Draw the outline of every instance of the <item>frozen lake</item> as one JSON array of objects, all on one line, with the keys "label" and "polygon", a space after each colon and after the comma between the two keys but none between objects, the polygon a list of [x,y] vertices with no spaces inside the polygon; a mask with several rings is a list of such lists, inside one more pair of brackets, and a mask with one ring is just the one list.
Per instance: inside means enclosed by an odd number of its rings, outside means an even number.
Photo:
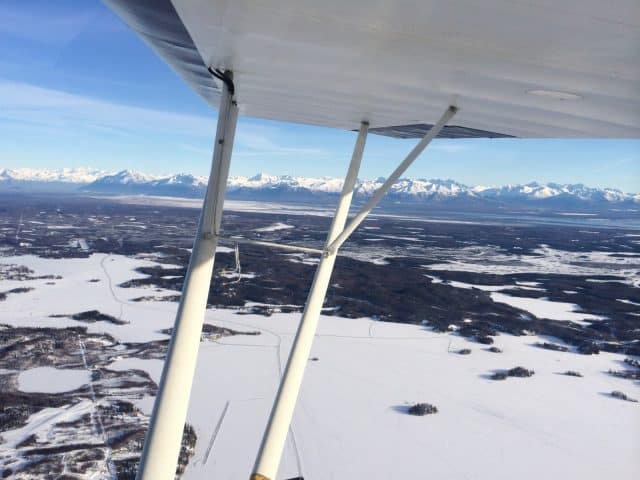
[{"label": "frozen lake", "polygon": [[72,391],[89,383],[91,379],[91,375],[89,371],[85,370],[65,369],[59,369],[51,367],[37,367],[21,372],[18,377],[19,389],[24,392],[57,393]]}]

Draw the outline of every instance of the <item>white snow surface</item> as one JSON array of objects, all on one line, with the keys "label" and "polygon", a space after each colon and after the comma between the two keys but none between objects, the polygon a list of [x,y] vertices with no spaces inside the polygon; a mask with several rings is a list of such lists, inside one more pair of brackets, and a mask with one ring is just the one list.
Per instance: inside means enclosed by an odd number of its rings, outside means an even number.
[{"label": "white snow surface", "polygon": [[[546,298],[537,298],[519,297],[499,292],[506,290],[516,289],[526,290],[545,291],[544,289],[535,287],[541,283],[535,282],[517,282],[513,285],[486,285],[472,284],[456,281],[447,281],[445,284],[455,288],[470,289],[476,289],[489,292],[492,300],[499,303],[504,303],[519,309],[524,310],[540,318],[563,321],[573,321],[581,324],[588,325],[587,320],[595,321],[604,319],[604,317],[596,315],[580,312],[578,305],[565,302],[561,302],[551,301]],[[426,275],[434,283],[445,283],[441,278],[434,276]],[[627,303],[628,301],[618,300]]]},{"label": "white snow surface", "polygon": [[61,369],[50,367],[38,367],[23,371],[18,376],[19,390],[26,392],[59,393],[75,390],[89,383],[91,379],[91,375],[89,371],[82,369]]},{"label": "white snow surface", "polygon": [[292,229],[296,227],[293,225],[288,224],[280,222],[277,222],[272,224],[268,226],[255,229],[256,232],[272,232],[281,230]]},{"label": "white snow surface", "polygon": [[30,416],[27,424],[19,429],[12,430],[2,433],[2,438],[3,442],[0,446],[0,452],[3,453],[33,434],[37,436],[39,440],[46,440],[49,432],[55,423],[75,421],[82,416],[91,412],[94,405],[91,400],[81,400],[80,402],[59,408],[46,408]]},{"label": "white snow surface", "polygon": [[[499,355],[452,333],[435,333],[422,326],[381,323],[366,318],[356,319],[322,316],[311,355],[319,361],[310,360],[278,477],[284,479],[302,474],[307,479],[394,478],[483,479],[499,480],[639,478],[640,405],[610,398],[611,390],[620,390],[635,398],[640,397],[640,385],[605,373],[610,369],[619,369],[623,355],[604,353],[589,356],[535,348],[541,337],[498,335],[495,344],[505,352]],[[183,477],[188,480],[248,478],[300,315],[277,313],[270,317],[237,314],[232,310],[210,310],[206,314],[205,322],[238,330],[259,330],[262,335],[229,337],[201,344],[188,418],[198,434],[197,449]],[[97,254],[85,259],[43,259],[32,256],[0,258],[0,263],[24,264],[40,275],[49,273],[63,275],[53,286],[42,280],[3,283],[9,288],[31,285],[36,290],[7,297],[0,311],[0,324],[43,326],[85,326],[91,331],[104,331],[123,341],[147,341],[167,337],[157,331],[172,325],[177,305],[169,302],[130,302],[132,298],[148,293],[150,289],[117,287],[120,282],[141,276],[132,269],[154,263],[149,260]],[[10,448],[33,432],[43,439],[55,421],[75,419],[93,408],[89,401],[60,409],[46,409],[30,417],[26,427],[3,433],[0,450]],[[74,313],[92,308],[122,318],[130,323],[116,326],[105,322],[85,324],[68,319],[47,317],[51,313]],[[510,378],[499,383],[486,378],[494,371],[520,365],[536,371],[532,378]],[[159,361],[129,359],[115,361],[111,368],[141,368],[157,379],[161,370]],[[439,413],[423,417],[406,415],[406,407],[418,401],[437,405]],[[580,370],[584,379],[559,375],[566,370]],[[151,397],[136,402],[145,412],[151,411]],[[472,348],[471,356],[452,353],[461,348]],[[92,278],[100,278],[102,282],[87,282]]]},{"label": "white snow surface", "polygon": [[532,255],[516,254],[502,251],[496,247],[478,246],[447,248],[430,248],[429,253],[432,257],[443,262],[424,265],[427,270],[439,270],[462,271],[495,274],[529,273],[579,275],[613,275],[621,278],[617,280],[606,280],[614,282],[618,281],[640,287],[640,258],[620,256],[623,252],[607,251],[574,252],[563,250],[555,249],[547,245],[541,245],[534,250]]},{"label": "white snow surface", "polygon": [[588,325],[587,320],[603,320],[603,317],[578,311],[578,306],[572,303],[551,301],[545,298],[534,298],[518,297],[497,292],[493,292],[489,295],[494,302],[504,303],[519,309],[528,311],[537,317],[546,319],[564,321],[572,321]]},{"label": "white snow surface", "polygon": [[[282,203],[255,201],[233,200],[225,200],[224,205],[225,212],[226,211],[269,213],[292,215],[304,215],[321,216],[326,217],[334,214],[335,209],[331,207],[300,205]],[[202,199],[159,196],[127,195],[117,195],[108,198],[114,201],[125,204],[144,205],[172,206],[184,208],[193,208],[200,209],[202,206]]]},{"label": "white snow surface", "polygon": [[640,306],[640,303],[635,302],[630,300],[624,299],[616,299],[620,302],[627,304],[636,306]]}]

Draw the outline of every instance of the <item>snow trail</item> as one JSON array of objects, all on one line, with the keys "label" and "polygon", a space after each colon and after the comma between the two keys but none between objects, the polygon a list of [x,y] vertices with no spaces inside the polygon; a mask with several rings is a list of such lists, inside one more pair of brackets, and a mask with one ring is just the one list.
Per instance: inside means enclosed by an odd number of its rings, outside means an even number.
[{"label": "snow trail", "polygon": [[214,445],[219,432],[228,410],[230,405],[230,401],[227,401],[220,417],[213,432],[207,449],[204,457],[203,464],[207,463],[210,453]]},{"label": "snow trail", "polygon": [[[94,409],[92,410],[90,415],[97,434],[101,437],[105,447],[105,464],[110,478],[114,479],[117,478],[117,472],[112,460],[112,453],[101,416],[98,409],[98,403],[94,388],[93,387],[93,379],[91,379],[88,385],[94,406]],[[93,371],[88,365],[86,358],[84,342],[79,338],[79,344],[84,367],[87,371],[91,372]]]},{"label": "snow trail", "polygon": [[113,287],[113,282],[111,277],[106,267],[104,262],[112,255],[108,254],[100,261],[100,265],[107,278],[108,282],[108,286],[111,294],[113,298],[119,305],[119,313],[118,320],[122,322],[123,312],[124,304],[128,304],[128,302],[124,302],[118,298]]}]

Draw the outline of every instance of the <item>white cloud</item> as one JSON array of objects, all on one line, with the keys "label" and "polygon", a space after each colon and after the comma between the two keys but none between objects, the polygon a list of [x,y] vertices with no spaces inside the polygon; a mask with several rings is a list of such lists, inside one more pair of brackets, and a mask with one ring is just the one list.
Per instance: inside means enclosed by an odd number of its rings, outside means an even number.
[{"label": "white cloud", "polygon": [[[203,142],[212,144],[216,126],[216,113],[212,109],[210,117],[128,105],[96,98],[23,83],[0,81],[0,123],[4,123],[3,129],[22,133],[28,136],[36,132],[63,137],[94,134],[117,138],[122,137],[134,138],[146,134],[185,137],[179,146],[194,151],[194,145]],[[250,120],[241,122],[236,133],[236,155],[248,157],[319,156],[328,153],[322,149],[292,146],[278,139],[284,136],[282,129]],[[202,147],[195,147],[202,154]]]},{"label": "white cloud", "polygon": [[99,99],[21,83],[7,82],[0,82],[0,119],[15,124],[24,124],[26,130],[33,126],[59,129],[62,133],[66,130],[98,130],[107,131],[111,134],[125,134],[149,132],[160,134],[170,134],[211,137],[215,131],[215,116],[212,111],[211,118],[195,115],[178,113],[111,102]]},{"label": "white cloud", "polygon": [[276,129],[253,124],[244,124],[238,131],[236,135],[236,142],[242,148],[238,153],[242,156],[255,156],[260,155],[283,156],[318,156],[325,155],[327,152],[321,149],[315,148],[309,148],[284,145],[274,140],[279,134]]}]

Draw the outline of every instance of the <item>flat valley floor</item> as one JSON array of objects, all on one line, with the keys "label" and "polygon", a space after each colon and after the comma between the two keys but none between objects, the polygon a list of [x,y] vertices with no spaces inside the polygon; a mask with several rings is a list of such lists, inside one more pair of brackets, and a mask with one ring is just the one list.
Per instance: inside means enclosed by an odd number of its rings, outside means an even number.
[{"label": "flat valley floor", "polygon": [[[526,225],[450,222],[379,217],[369,221],[340,258],[315,342],[278,478],[333,479],[361,478],[526,479],[553,478],[637,478],[640,474],[640,403],[640,356],[640,234],[637,230],[576,225]],[[189,208],[118,204],[107,200],[37,199],[4,210],[0,218],[0,386],[1,394],[0,470],[11,478],[133,478],[173,322],[197,212]],[[232,244],[219,247],[181,456],[182,479],[247,479],[290,348],[316,258],[240,247],[241,269],[236,268]],[[233,210],[226,213],[225,224],[245,236],[321,247],[327,216]],[[409,408],[416,403],[431,403],[439,411],[425,416],[409,415]]]}]

